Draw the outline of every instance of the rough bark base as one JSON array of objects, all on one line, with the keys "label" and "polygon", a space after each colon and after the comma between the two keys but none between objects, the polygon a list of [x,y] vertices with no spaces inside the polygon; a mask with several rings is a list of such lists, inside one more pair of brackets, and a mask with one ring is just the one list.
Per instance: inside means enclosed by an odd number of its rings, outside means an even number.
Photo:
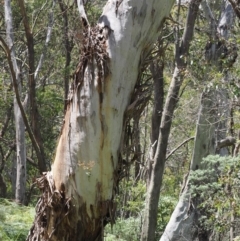
[{"label": "rough bark base", "polygon": [[98,205],[103,214],[103,218],[93,218],[88,216],[86,209],[86,205],[82,204],[78,209],[76,204],[81,198],[76,199],[67,197],[65,195],[64,186],[61,191],[56,190],[52,177],[52,174],[49,172],[44,174],[44,175],[36,181],[42,193],[42,195],[36,206],[36,213],[35,220],[28,234],[27,241],[70,241],[89,240],[87,241],[103,240],[103,227],[109,222],[113,222],[114,214],[116,207],[112,201],[99,202]]}]

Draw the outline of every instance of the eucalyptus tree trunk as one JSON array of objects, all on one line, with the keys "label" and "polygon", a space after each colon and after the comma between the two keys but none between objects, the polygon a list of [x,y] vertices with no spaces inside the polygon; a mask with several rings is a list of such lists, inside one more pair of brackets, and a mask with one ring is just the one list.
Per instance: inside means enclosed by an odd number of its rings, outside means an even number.
[{"label": "eucalyptus tree trunk", "polygon": [[25,126],[22,117],[16,98],[14,98],[14,114],[16,133],[16,175],[15,198],[16,202],[23,204],[25,203],[26,185],[26,154],[25,133]]},{"label": "eucalyptus tree trunk", "polygon": [[[150,178],[146,200],[142,230],[141,241],[153,241],[155,238],[155,233],[157,221],[158,202],[159,202],[160,191],[166,158],[166,153],[168,144],[168,140],[170,132],[172,121],[173,114],[177,103],[179,98],[178,96],[181,85],[184,79],[184,74],[187,66],[187,62],[185,62],[193,35],[195,22],[201,0],[192,0],[189,5],[188,13],[184,31],[181,41],[180,42],[180,37],[177,41],[175,57],[175,67],[173,77],[169,88],[164,107],[162,115],[161,120],[159,131],[158,140],[152,166],[152,172]],[[177,36],[179,33],[177,31]]]},{"label": "eucalyptus tree trunk", "polygon": [[[16,182],[15,197],[16,201],[23,204],[25,199],[26,185],[26,156],[25,133],[25,127],[19,106],[15,97],[14,99],[14,115],[16,131]],[[17,64],[14,44],[13,29],[12,21],[11,0],[5,0],[4,4],[5,10],[6,33],[8,46],[11,51],[10,53],[16,78],[18,85],[18,90],[21,94],[21,84],[20,73],[19,68]]]},{"label": "eucalyptus tree trunk", "polygon": [[44,172],[47,170],[45,157],[41,132],[39,125],[40,116],[38,110],[37,102],[36,97],[36,76],[39,70],[40,66],[39,65],[37,69],[35,69],[35,60],[34,37],[33,30],[31,27],[29,23],[24,1],[22,0],[18,0],[18,3],[23,22],[25,33],[27,48],[28,54],[27,58],[28,64],[28,77],[29,97],[30,111],[31,129],[34,136],[34,141],[36,142],[37,148],[38,149],[36,152],[37,157],[38,161],[38,165],[40,173]]},{"label": "eucalyptus tree trunk", "polygon": [[158,52],[157,54],[162,57],[159,57],[162,59],[158,59],[158,58],[153,60],[150,65],[150,69],[152,76],[154,84],[154,89],[153,87],[154,94],[153,107],[151,121],[151,142],[150,159],[148,163],[148,174],[147,179],[148,185],[146,186],[149,186],[150,179],[152,171],[152,166],[155,153],[156,152],[157,142],[159,134],[159,126],[160,126],[163,109],[164,101],[164,80],[163,76],[164,66],[164,54],[163,41],[159,37],[158,42]]},{"label": "eucalyptus tree trunk", "polygon": [[124,114],[127,108],[141,67],[152,43],[161,29],[164,18],[168,15],[175,0],[163,0],[159,1],[149,0],[134,0],[124,1],[109,0],[104,9],[96,27],[90,27],[83,6],[82,1],[78,1],[78,6],[83,26],[83,47],[80,59],[69,94],[64,123],[58,144],[52,170],[38,180],[43,193],[36,207],[36,216],[27,240],[48,240],[67,241],[86,240],[90,241],[103,239],[103,230],[106,223],[114,221],[115,204],[113,200],[118,182],[118,175],[121,168],[121,143],[124,124]]},{"label": "eucalyptus tree trunk", "polygon": [[[208,89],[202,94],[196,129],[194,148],[190,167],[190,171],[194,170],[207,168],[201,164],[203,158],[209,155],[213,155],[219,153],[222,155],[226,155],[227,151],[225,147],[218,150],[218,140],[226,136],[227,129],[226,127],[229,115],[229,106],[227,96],[222,94],[226,91],[224,90],[210,90]],[[200,216],[197,207],[199,200],[194,200],[189,193],[190,184],[188,178],[190,174],[187,174],[179,201],[161,238],[160,241],[183,241],[187,240],[196,241],[194,240],[203,241],[209,240],[211,234],[211,230],[200,230],[198,221]]]},{"label": "eucalyptus tree trunk", "polygon": [[[191,165],[191,169],[194,170],[201,168],[200,163],[201,165],[202,158],[215,153],[215,126],[214,124],[216,120],[213,112],[217,112],[215,108],[215,102],[214,91],[210,91],[210,93],[203,93],[201,99],[201,105],[198,116],[193,155]],[[198,215],[194,208],[191,205],[191,197],[188,192],[188,175],[186,178],[185,187],[183,188],[183,192],[177,205],[165,230],[160,240],[161,241],[178,241],[189,240],[194,241],[198,236],[196,221],[198,217]],[[198,239],[201,240],[208,240],[207,238],[205,239]]]},{"label": "eucalyptus tree trunk", "polygon": [[[226,137],[228,119],[230,115],[230,107],[228,97],[228,92],[226,88],[221,88],[218,90],[212,88],[204,91],[201,98],[201,107],[199,111],[199,116],[197,124],[193,154],[190,167],[190,171],[198,169],[202,169],[207,168],[202,165],[202,159],[208,155],[218,153],[221,155],[228,155],[226,148],[221,148],[221,140]],[[203,241],[210,240],[211,230],[202,230],[198,228],[200,215],[197,208],[198,203],[201,200],[194,200],[189,193],[190,184],[187,176],[185,181],[185,185],[182,190],[181,196],[177,205],[163,234],[159,241],[175,241],[194,240]],[[227,40],[233,20],[233,13],[230,3],[224,2],[225,5],[218,24],[216,24],[216,21],[207,1],[203,1],[202,6],[209,21],[210,30],[211,34],[210,39],[214,42],[206,47],[206,55],[207,59],[213,66],[217,66],[220,71],[223,71],[220,58],[223,48],[217,48],[218,35]],[[226,81],[227,74],[223,80]]]}]

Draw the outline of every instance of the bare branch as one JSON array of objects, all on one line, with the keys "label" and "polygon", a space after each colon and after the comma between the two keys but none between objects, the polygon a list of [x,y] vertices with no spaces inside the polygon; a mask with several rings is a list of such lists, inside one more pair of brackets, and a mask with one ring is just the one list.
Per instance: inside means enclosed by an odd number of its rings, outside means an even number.
[{"label": "bare branch", "polygon": [[166,160],[172,156],[178,149],[188,142],[192,140],[194,140],[195,137],[191,137],[185,140],[179,145],[170,152],[166,158]]},{"label": "bare branch", "polygon": [[224,147],[231,146],[235,145],[236,141],[236,140],[235,138],[230,136],[231,137],[226,137],[226,138],[221,140],[217,142],[217,146],[216,149],[218,150]]},{"label": "bare branch", "polygon": [[27,161],[33,166],[36,168],[38,168],[38,166],[34,161],[32,158],[28,157],[27,156]]},{"label": "bare branch", "polygon": [[45,6],[46,6],[48,1],[46,0],[46,2],[42,5],[40,9],[36,15],[36,16],[34,20],[32,18],[32,23],[33,21],[32,26],[32,33],[33,31],[33,30],[36,24],[40,14],[43,10]]},{"label": "bare branch", "polygon": [[53,0],[52,8],[49,15],[49,21],[47,31],[45,43],[42,54],[41,54],[39,62],[37,66],[34,74],[34,78],[36,78],[38,74],[40,69],[42,66],[43,62],[46,52],[48,44],[50,40],[53,26],[54,21],[54,17],[53,10],[55,6],[55,0]]},{"label": "bare branch", "polygon": [[240,20],[240,8],[237,3],[238,2],[236,2],[233,0],[228,0],[231,4],[235,12],[235,13]]}]

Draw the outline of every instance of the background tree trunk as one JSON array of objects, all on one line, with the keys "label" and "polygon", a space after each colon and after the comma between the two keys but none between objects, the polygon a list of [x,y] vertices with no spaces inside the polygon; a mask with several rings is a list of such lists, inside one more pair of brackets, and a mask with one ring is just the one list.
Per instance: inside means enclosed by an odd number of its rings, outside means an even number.
[{"label": "background tree trunk", "polygon": [[[199,169],[201,164],[202,158],[215,153],[215,127],[214,123],[215,123],[214,113],[217,112],[215,108],[215,101],[214,92],[212,91],[208,94],[207,92],[202,94],[201,101],[201,107],[199,111],[195,141],[194,150],[191,165],[191,170]],[[188,176],[187,174],[185,185],[183,192],[179,201],[164,232],[160,240],[161,241],[172,241],[195,240],[197,233],[197,228],[195,227],[195,223],[198,216],[193,207],[191,207],[191,197],[187,191],[188,187]]]},{"label": "background tree trunk", "polygon": [[16,135],[16,181],[15,198],[17,202],[23,204],[25,203],[26,183],[26,155],[25,134],[25,126],[22,117],[21,112],[17,103],[16,99],[14,99],[14,115],[15,119]]},{"label": "background tree trunk", "polygon": [[[221,155],[227,155],[228,153],[227,148],[219,148],[218,142],[226,137],[228,119],[230,115],[230,107],[228,97],[228,91],[225,87],[218,90],[208,88],[202,95],[201,102],[201,107],[199,111],[199,117],[197,123],[197,129],[195,139],[194,149],[190,167],[190,171],[207,168],[201,164],[203,158],[209,155],[218,153]],[[171,241],[196,240],[203,241],[208,240],[211,235],[211,230],[204,230],[199,228],[199,221],[200,214],[197,207],[200,201],[201,200],[194,200],[189,193],[190,184],[187,175],[181,196],[179,201],[161,238],[160,241]],[[218,26],[218,34],[224,38],[228,38],[228,33],[233,21],[232,16],[232,9],[230,4],[228,3],[223,7],[223,11],[218,25],[216,25],[216,21],[207,1],[203,1],[203,7],[210,24],[211,39],[214,39],[213,45],[209,46],[207,55],[208,61],[210,61],[213,66],[217,66],[220,71],[223,71],[220,58],[221,54],[217,51],[221,51],[216,45],[218,38],[216,34],[216,26]],[[222,81],[227,81],[225,74],[225,79]]]},{"label": "background tree trunk", "polygon": [[159,37],[158,44],[158,48],[159,53],[158,53],[161,57],[160,61],[159,59],[154,59],[150,65],[150,69],[154,83],[154,89],[153,87],[154,95],[154,99],[153,104],[154,104],[152,113],[151,126],[151,142],[150,159],[148,163],[148,186],[151,179],[152,168],[155,152],[156,152],[157,142],[159,134],[159,126],[160,126],[163,109],[164,101],[164,77],[163,73],[164,69],[164,55],[163,42]]},{"label": "background tree trunk", "polygon": [[[25,127],[19,106],[15,98],[14,100],[14,113],[16,132],[16,181],[15,198],[17,202],[24,204],[25,199],[26,185],[26,156],[25,133]],[[20,72],[17,63],[15,55],[15,51],[14,44],[12,19],[11,2],[10,0],[5,0],[5,19],[6,25],[7,43],[9,48],[11,52],[11,56],[13,64],[14,71],[16,74],[15,78],[16,78],[18,86],[18,90],[21,95],[21,85]]]},{"label": "background tree trunk", "polygon": [[35,61],[34,54],[35,56],[33,33],[29,23],[24,1],[22,0],[18,0],[18,2],[23,21],[27,42],[28,58],[28,63],[29,69],[28,76],[29,92],[30,114],[31,125],[33,134],[36,142],[38,146],[38,151],[37,155],[38,159],[38,164],[40,173],[47,171],[47,170],[44,151],[43,144],[40,127],[39,126],[39,115],[37,103],[36,98],[36,90],[35,69]]},{"label": "background tree trunk", "polygon": [[[173,113],[179,98],[179,91],[182,83],[184,79],[185,71],[187,64],[184,59],[187,58],[189,48],[193,35],[195,22],[199,6],[201,1],[199,0],[192,0],[189,5],[189,9],[184,31],[182,39],[180,43],[176,45],[175,63],[175,67],[173,76],[166,99],[162,116],[161,121],[156,151],[153,162],[153,166],[149,185],[146,200],[146,204],[144,214],[144,219],[142,228],[142,232],[141,241],[153,241],[155,238],[155,233],[157,221],[158,205],[160,193],[160,189],[162,181],[164,169],[166,158],[166,153],[168,144],[168,140],[170,132],[172,121]],[[178,38],[177,42],[181,40]]]},{"label": "background tree trunk", "polygon": [[107,3],[96,27],[92,28],[88,25],[82,2],[78,1],[79,9],[84,30],[83,37],[83,48],[80,61],[74,76],[74,80],[69,95],[69,101],[61,134],[56,152],[55,160],[52,167],[52,171],[43,176],[39,181],[43,194],[37,205],[37,212],[34,224],[29,233],[28,240],[34,240],[38,239],[45,240],[71,241],[78,240],[98,240],[102,239],[104,225],[108,222],[113,222],[115,207],[113,199],[118,181],[118,173],[121,168],[120,157],[122,132],[123,134],[124,113],[129,103],[134,86],[138,77],[138,73],[152,42],[156,39],[157,34],[160,29],[174,2],[173,0],[149,1],[142,0],[134,1],[116,1],[112,0]]}]

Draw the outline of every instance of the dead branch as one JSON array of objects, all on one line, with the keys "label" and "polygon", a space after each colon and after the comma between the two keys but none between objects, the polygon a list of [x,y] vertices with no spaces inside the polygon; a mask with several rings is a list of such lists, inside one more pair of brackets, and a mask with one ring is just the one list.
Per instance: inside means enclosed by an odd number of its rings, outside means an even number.
[{"label": "dead branch", "polygon": [[188,142],[195,139],[193,138],[195,137],[191,137],[185,140],[179,145],[169,153],[169,154],[166,158],[166,160],[172,156],[179,148]]},{"label": "dead branch", "polygon": [[235,145],[236,141],[236,140],[235,138],[230,136],[231,137],[226,137],[226,138],[219,141],[217,143],[216,149],[219,150],[224,147],[231,146]]}]

